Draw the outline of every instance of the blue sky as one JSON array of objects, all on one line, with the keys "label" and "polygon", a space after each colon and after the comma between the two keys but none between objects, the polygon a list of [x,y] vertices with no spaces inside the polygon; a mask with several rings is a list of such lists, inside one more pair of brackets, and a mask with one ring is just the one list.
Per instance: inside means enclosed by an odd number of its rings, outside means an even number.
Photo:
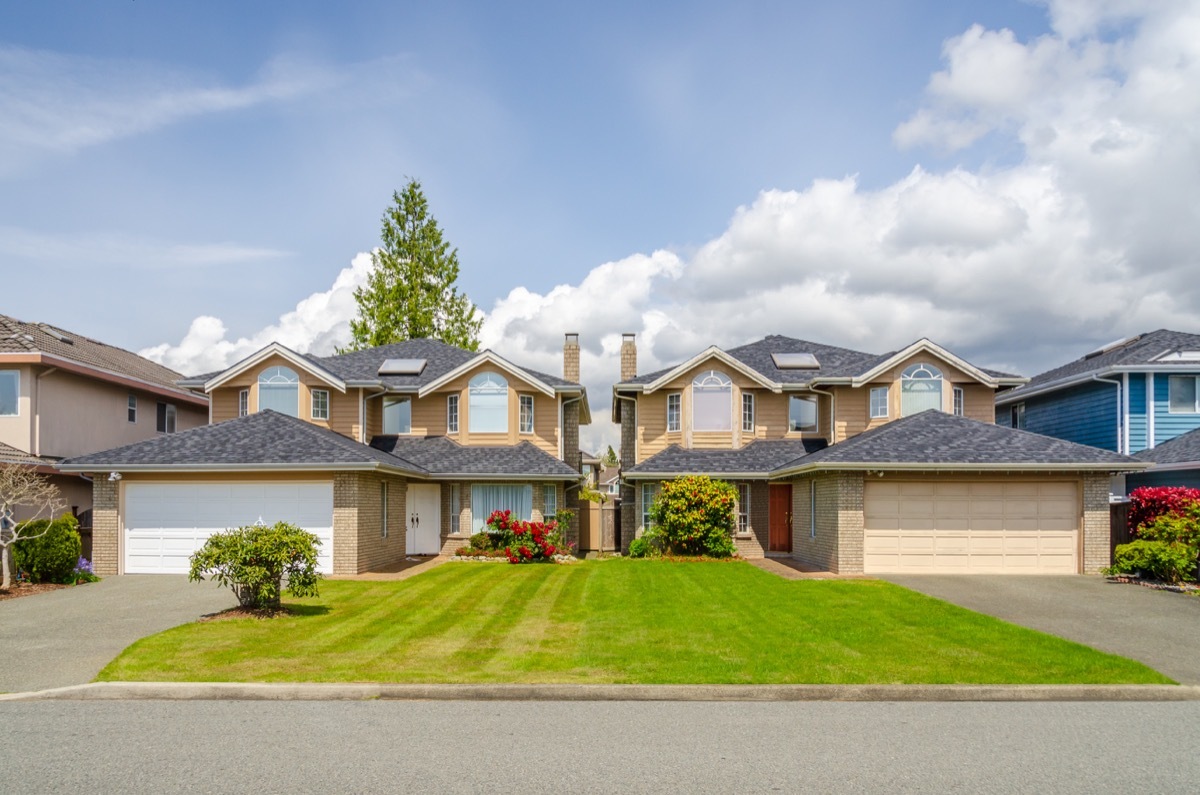
[{"label": "blue sky", "polygon": [[58,325],[152,355],[183,371],[208,370],[270,337],[323,354],[337,340],[348,313],[346,296],[364,269],[350,263],[378,241],[379,217],[407,176],[418,177],[462,263],[461,286],[488,316],[484,342],[543,369],[552,368],[564,330],[581,331],[596,403],[615,374],[614,335],[636,330],[647,366],[711,344],[730,346],[770,332],[882,352],[926,335],[986,364],[1032,373],[1124,333],[1190,321],[1197,307],[1194,291],[1169,284],[1195,266],[1198,201],[1194,167],[1196,2],[1164,0],[1150,11],[1131,1],[610,4],[588,11],[571,4],[132,2],[9,4],[0,13],[0,312]]}]

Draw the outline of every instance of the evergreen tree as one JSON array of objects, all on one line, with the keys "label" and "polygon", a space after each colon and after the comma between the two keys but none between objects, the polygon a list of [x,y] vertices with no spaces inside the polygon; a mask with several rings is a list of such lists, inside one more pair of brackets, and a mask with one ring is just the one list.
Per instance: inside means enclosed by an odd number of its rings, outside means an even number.
[{"label": "evergreen tree", "polygon": [[373,268],[366,285],[355,290],[355,298],[358,304],[358,317],[351,322],[352,339],[345,352],[417,338],[436,338],[448,344],[473,351],[479,349],[478,333],[483,321],[473,303],[455,287],[459,272],[457,249],[451,249],[434,217],[430,213],[419,181],[411,178],[402,191],[393,193],[393,203],[383,215],[380,247],[373,252]]},{"label": "evergreen tree", "polygon": [[606,452],[601,459],[603,465],[607,468],[613,468],[619,466],[619,460],[617,455],[612,446],[609,445]]}]

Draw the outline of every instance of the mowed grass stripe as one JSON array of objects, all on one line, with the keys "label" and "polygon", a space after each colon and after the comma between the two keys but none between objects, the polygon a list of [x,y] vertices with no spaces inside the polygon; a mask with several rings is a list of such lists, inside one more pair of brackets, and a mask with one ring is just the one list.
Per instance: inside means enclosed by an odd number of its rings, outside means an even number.
[{"label": "mowed grass stripe", "polygon": [[1138,663],[984,616],[880,581],[786,581],[744,563],[678,563],[606,559],[569,566],[513,566],[490,564],[447,564],[401,582],[330,581],[322,584],[320,597],[295,602],[299,615],[266,621],[234,620],[190,624],[138,641],[101,672],[101,680],[252,681],[748,683],[1160,683],[1170,681]]}]

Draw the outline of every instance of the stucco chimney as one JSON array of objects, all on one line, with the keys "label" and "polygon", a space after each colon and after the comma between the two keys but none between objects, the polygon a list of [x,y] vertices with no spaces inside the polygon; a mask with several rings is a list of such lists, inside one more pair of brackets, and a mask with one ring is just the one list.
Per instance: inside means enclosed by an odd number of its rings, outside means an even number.
[{"label": "stucco chimney", "polygon": [[579,335],[575,333],[566,333],[563,350],[563,379],[578,384],[580,380],[580,356]]},{"label": "stucco chimney", "polygon": [[622,382],[628,381],[637,376],[637,358],[636,333],[623,333],[620,354],[620,377]]}]

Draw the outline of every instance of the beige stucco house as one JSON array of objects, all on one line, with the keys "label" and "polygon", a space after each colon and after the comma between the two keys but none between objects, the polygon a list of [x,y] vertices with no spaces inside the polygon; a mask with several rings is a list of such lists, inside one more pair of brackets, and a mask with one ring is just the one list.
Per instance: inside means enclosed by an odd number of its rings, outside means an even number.
[{"label": "beige stucco house", "polygon": [[649,524],[649,509],[661,481],[687,474],[706,474],[734,482],[740,494],[735,542],[740,554],[788,556],[839,573],[940,572],[1041,573],[1095,572],[1107,564],[1109,553],[1109,475],[1146,466],[1123,455],[994,425],[995,392],[1024,383],[1024,378],[978,367],[925,338],[890,354],[872,354],[775,335],[728,351],[713,346],[674,367],[639,375],[635,336],[625,335],[621,355],[621,382],[614,386],[613,419],[622,426],[622,543],[624,547]]},{"label": "beige stucco house", "polygon": [[[211,400],[212,425],[173,436],[70,459],[60,464],[61,471],[91,475],[95,485],[95,565],[98,573],[185,572],[189,555],[214,531],[259,522],[290,521],[321,538],[320,568],[335,574],[353,574],[395,564],[409,555],[447,554],[465,543],[495,509],[510,509],[523,519],[547,519],[574,502],[580,476],[579,425],[591,422],[586,392],[579,382],[579,337],[571,333],[565,340],[561,378],[520,366],[492,351],[472,352],[423,338],[329,357],[307,356],[275,343],[222,371],[180,381],[180,386],[200,391]],[[575,524],[566,533],[574,541]]]}]

